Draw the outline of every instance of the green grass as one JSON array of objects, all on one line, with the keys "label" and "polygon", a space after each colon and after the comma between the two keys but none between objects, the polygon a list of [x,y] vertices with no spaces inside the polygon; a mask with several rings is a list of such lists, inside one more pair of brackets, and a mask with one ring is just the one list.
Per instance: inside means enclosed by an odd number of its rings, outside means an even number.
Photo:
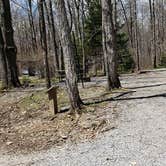
[{"label": "green grass", "polygon": [[[30,86],[31,85],[34,85],[45,84],[46,80],[42,78],[42,79],[36,76],[32,77],[33,76],[23,76],[19,77],[21,84],[25,84],[23,83],[28,82]],[[58,78],[55,77],[51,78],[52,85],[53,84],[55,84],[59,82]]]}]

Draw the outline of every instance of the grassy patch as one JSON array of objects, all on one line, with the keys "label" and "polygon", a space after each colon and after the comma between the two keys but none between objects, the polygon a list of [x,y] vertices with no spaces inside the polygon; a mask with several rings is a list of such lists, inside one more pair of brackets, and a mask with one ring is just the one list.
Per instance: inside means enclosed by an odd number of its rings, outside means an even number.
[{"label": "grassy patch", "polygon": [[[49,106],[50,102],[48,99],[48,94],[44,91],[40,91],[42,92],[35,92],[30,95],[26,97],[19,103],[21,108],[23,108],[27,110],[33,109],[39,109],[44,105],[45,105]],[[98,87],[90,87],[83,89],[81,87],[80,92],[80,94],[81,98],[85,100],[86,99],[98,98],[105,94],[106,93],[105,88],[101,86],[96,86]],[[68,93],[67,95],[66,89],[62,88],[58,88],[57,93],[58,104],[59,108],[66,106],[70,105],[69,104]]]},{"label": "grassy patch", "polygon": [[45,83],[45,79],[42,79],[36,76],[32,77],[33,76],[22,76],[18,78],[21,80],[19,81],[23,84],[26,80],[27,81],[31,84],[37,85],[40,84]]},{"label": "grassy patch", "polygon": [[[40,78],[36,76],[22,76],[20,77],[19,78],[21,83],[24,84],[25,82],[29,82],[30,85],[34,85],[45,84],[46,80],[42,78]],[[54,77],[52,79],[51,77],[51,81],[54,85],[55,84],[59,82],[58,78]]]}]

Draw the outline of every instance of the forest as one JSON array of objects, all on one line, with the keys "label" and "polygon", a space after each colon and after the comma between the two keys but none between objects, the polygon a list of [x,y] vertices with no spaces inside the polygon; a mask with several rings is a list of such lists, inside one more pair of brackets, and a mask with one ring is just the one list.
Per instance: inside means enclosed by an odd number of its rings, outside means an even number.
[{"label": "forest", "polygon": [[[100,133],[116,128],[115,122],[119,115],[119,111],[125,108],[130,110],[130,100],[134,105],[131,110],[137,109],[137,114],[141,109],[149,110],[158,109],[162,106],[161,110],[165,110],[164,106],[165,102],[161,103],[165,95],[165,89],[166,78],[165,74],[166,62],[166,0],[0,0],[0,113],[0,126],[4,132],[0,132],[1,144],[4,145],[0,149],[10,151],[28,151],[48,149],[54,145],[64,144],[67,140],[77,140],[94,137]],[[156,104],[152,109],[153,98],[156,98]],[[138,104],[140,99],[143,108],[137,108]],[[157,115],[153,112],[154,117]],[[47,140],[44,145],[44,140]]]},{"label": "forest", "polygon": [[26,74],[29,76],[33,76],[37,75],[41,78],[46,78],[47,87],[51,88],[51,78],[65,77],[68,91],[69,97],[73,104],[72,108],[78,108],[81,102],[77,86],[79,80],[83,82],[87,77],[101,75],[106,75],[108,79],[108,90],[121,87],[120,82],[118,77],[119,73],[130,72],[139,72],[140,70],[160,67],[165,65],[165,38],[166,16],[165,1],[163,0],[145,2],[145,1],[121,1],[114,2],[94,0],[76,0],[56,1],[46,0],[36,1],[28,0],[24,2],[19,2],[13,0],[1,2],[1,62],[2,73],[1,71],[2,88],[17,87],[21,87],[19,76]]}]

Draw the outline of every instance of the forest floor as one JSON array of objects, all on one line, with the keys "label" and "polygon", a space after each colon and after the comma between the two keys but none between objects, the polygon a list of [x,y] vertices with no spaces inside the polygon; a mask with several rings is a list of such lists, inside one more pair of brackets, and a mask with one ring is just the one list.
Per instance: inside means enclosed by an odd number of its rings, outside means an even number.
[{"label": "forest floor", "polygon": [[[141,166],[148,165],[165,166],[166,164],[166,86],[166,69],[160,69],[138,74],[128,74],[121,77],[123,89],[108,94],[104,89],[106,82],[105,77],[93,78],[92,82],[87,84],[85,89],[80,88],[82,98],[84,98],[84,101],[91,99],[92,101],[97,100],[102,98],[103,102],[84,107],[82,115],[74,117],[67,112],[58,114],[57,116],[53,116],[50,108],[50,104],[43,91],[35,92],[17,92],[1,94],[0,101],[0,145],[0,166],[28,166],[32,165],[39,166],[80,166],[84,165],[93,166],[109,165],[118,166]],[[58,104],[63,106],[67,104],[67,99],[64,99],[64,90],[59,90],[58,99],[63,102]]]},{"label": "forest floor", "polygon": [[[8,91],[4,91],[0,95],[0,151],[3,151],[4,154],[22,154],[49,149],[53,146],[61,146],[68,142],[77,143],[81,141],[95,138],[98,134],[110,129],[114,128],[114,121],[113,119],[117,117],[116,110],[116,105],[113,104],[108,106],[109,100],[113,100],[113,97],[117,97],[120,95],[128,93],[129,90],[125,89],[116,90],[112,92],[107,92],[104,86],[95,79],[94,77],[90,83],[85,83],[84,89],[80,83],[79,85],[79,89],[81,97],[85,103],[92,103],[82,107],[81,114],[76,115],[72,115],[69,111],[59,113],[56,115],[53,114],[53,102],[48,100],[48,95],[45,88],[38,86],[40,79],[36,85],[36,80],[33,84],[35,86],[31,88],[19,89],[12,89]],[[67,95],[64,82],[60,82],[57,91],[58,104],[59,110],[63,108],[68,108],[69,106],[68,95]],[[106,115],[111,113],[112,119],[110,119],[110,115],[108,116]],[[108,107],[112,110],[107,112]],[[99,103],[94,104],[95,101]]]}]

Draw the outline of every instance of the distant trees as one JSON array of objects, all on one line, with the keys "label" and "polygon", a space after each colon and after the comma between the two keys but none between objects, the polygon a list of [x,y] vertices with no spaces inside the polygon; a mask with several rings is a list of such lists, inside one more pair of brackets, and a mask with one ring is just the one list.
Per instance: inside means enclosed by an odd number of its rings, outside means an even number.
[{"label": "distant trees", "polygon": [[126,24],[129,28],[128,29],[130,40],[132,53],[135,61],[135,66],[136,70],[140,70],[146,68],[155,68],[161,65],[161,58],[165,56],[165,50],[163,49],[164,45],[165,34],[163,28],[163,24],[164,26],[166,25],[164,22],[166,14],[165,5],[166,5],[164,0],[160,0],[156,1],[155,0],[151,0],[144,2],[137,1],[133,0],[127,0],[122,2],[123,6],[123,8],[125,11],[126,17],[127,19]]},{"label": "distant trees", "polygon": [[[165,64],[166,54],[165,46],[166,42],[166,35],[165,31],[166,23],[166,0],[150,0],[146,1],[130,0],[46,0],[26,0],[25,3],[13,0],[0,0],[1,19],[0,34],[0,50],[1,66],[3,66],[3,72],[2,76],[4,81],[4,86],[12,85],[17,87],[20,86],[16,62],[16,54],[18,51],[18,62],[21,74],[21,70],[29,70],[29,75],[33,75],[38,72],[42,78],[46,78],[47,87],[51,87],[51,77],[66,76],[66,83],[72,109],[80,108],[82,104],[77,86],[77,82],[91,76],[107,75],[108,85],[108,90],[121,87],[118,72],[132,72],[141,70],[146,68],[154,68]],[[12,12],[13,22],[11,20],[10,3],[12,3],[11,8]],[[13,37],[13,28],[15,31],[15,43]],[[17,49],[15,46],[16,41]]]},{"label": "distant trees", "polygon": [[92,1],[87,1],[87,7],[88,11],[86,15],[85,23],[85,27],[84,31],[85,35],[85,45],[86,49],[85,51],[88,56],[87,55],[87,60],[91,58],[89,57],[92,57],[92,62],[94,66],[93,68],[94,76],[97,75],[97,70],[103,70],[104,74],[105,74],[104,60],[103,56],[100,55],[103,54],[102,49],[102,16],[101,1],[99,0],[90,0]]},{"label": "distant trees", "polygon": [[166,20],[166,15],[165,4],[166,2],[163,0],[153,1],[155,0],[149,0],[149,7],[150,23],[151,43],[150,52],[151,50],[152,59],[152,63],[154,68],[158,67],[159,64],[162,57],[165,53],[164,49],[165,35],[165,30],[164,26],[166,26],[166,24],[164,20]]},{"label": "distant trees", "polygon": [[4,88],[7,88],[11,86],[18,87],[22,86],[21,85],[18,77],[18,73],[16,61],[17,49],[16,45],[15,45],[13,33],[12,20],[11,13],[10,4],[9,0],[0,0],[0,8],[1,16],[0,14],[1,20],[0,18],[1,22],[0,38],[1,52],[1,56],[3,60],[3,65],[6,77],[4,83]]},{"label": "distant trees", "polygon": [[[126,38],[127,47],[134,60],[133,68],[135,66],[135,71],[160,65],[161,60],[165,53],[164,45],[165,43],[165,6],[165,1],[161,0],[155,1],[151,0],[145,2],[134,0],[121,0],[117,2],[118,29],[118,33],[125,33],[128,40]],[[77,69],[77,75],[83,72],[83,76],[96,75],[98,73],[103,74],[105,70],[103,63],[102,38],[101,40],[102,34],[101,0],[64,0],[71,35],[72,35],[71,39],[74,44],[75,50],[75,57]],[[35,63],[35,59],[40,65],[41,72],[42,71],[43,61],[40,52],[41,51],[38,19],[39,15],[36,13],[37,5],[36,1],[26,0],[27,3],[16,2],[16,4],[11,0],[12,5],[13,17],[14,17],[15,37],[18,50],[19,61],[30,61],[26,63]],[[54,0],[44,1],[44,11],[46,31],[48,52],[48,58],[51,75],[57,75],[54,71],[64,70],[63,56],[62,51],[62,46],[57,28],[57,18]],[[36,70],[38,70],[39,66],[36,66]],[[37,51],[32,51],[36,49],[37,44]]]}]

